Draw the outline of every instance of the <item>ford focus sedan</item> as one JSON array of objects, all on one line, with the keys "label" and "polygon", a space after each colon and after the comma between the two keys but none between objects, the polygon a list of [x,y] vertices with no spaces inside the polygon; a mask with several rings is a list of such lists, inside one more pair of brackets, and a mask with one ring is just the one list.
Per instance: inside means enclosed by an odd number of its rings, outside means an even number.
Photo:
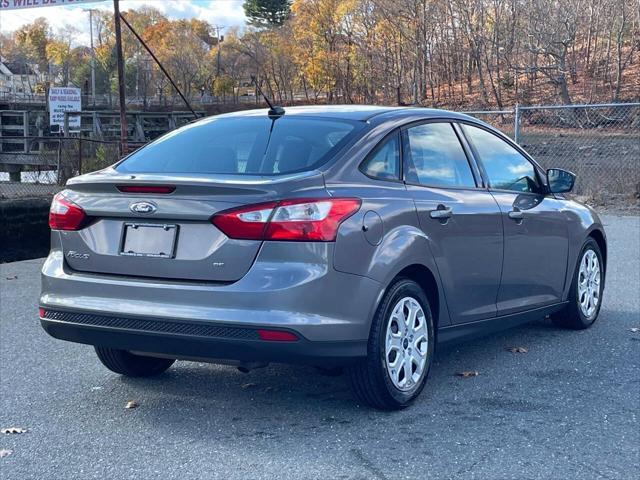
[{"label": "ford focus sedan", "polygon": [[466,115],[432,109],[349,106],[324,106],[250,111],[207,118],[171,132],[106,169],[72,179],[54,199],[50,210],[51,251],[43,267],[39,320],[52,337],[93,345],[101,362],[111,371],[128,376],[160,375],[178,359],[233,364],[246,371],[274,362],[306,364],[326,369],[345,368],[358,400],[381,410],[408,406],[424,388],[438,343],[550,316],[561,327],[584,330],[596,321],[602,302],[607,256],[605,231],[594,210],[564,196],[574,187],[575,175],[560,169],[543,170],[522,148],[488,125]]}]

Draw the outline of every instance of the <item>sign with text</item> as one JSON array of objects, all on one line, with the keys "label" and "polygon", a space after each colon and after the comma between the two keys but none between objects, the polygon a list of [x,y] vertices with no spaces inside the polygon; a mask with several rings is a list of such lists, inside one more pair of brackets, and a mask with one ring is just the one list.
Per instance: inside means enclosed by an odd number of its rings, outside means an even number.
[{"label": "sign with text", "polygon": [[[50,126],[58,125],[61,131],[64,129],[64,112],[81,112],[81,89],[68,87],[52,87],[49,91],[48,102],[50,117]],[[69,131],[79,131],[80,127],[80,116],[73,116],[69,115]]]},{"label": "sign with text", "polygon": [[101,2],[106,0],[0,0],[0,11],[22,9],[51,6],[72,5],[77,4]]}]

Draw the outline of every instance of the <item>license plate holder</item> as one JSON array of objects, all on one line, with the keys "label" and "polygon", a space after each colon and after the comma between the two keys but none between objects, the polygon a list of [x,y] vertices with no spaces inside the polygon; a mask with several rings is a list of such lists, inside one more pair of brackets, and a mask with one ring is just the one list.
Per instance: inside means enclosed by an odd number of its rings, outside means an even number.
[{"label": "license plate holder", "polygon": [[130,223],[124,223],[121,246],[120,251],[120,255],[140,257],[165,258],[173,258],[175,255],[175,251],[178,229],[178,225],[167,224]]}]

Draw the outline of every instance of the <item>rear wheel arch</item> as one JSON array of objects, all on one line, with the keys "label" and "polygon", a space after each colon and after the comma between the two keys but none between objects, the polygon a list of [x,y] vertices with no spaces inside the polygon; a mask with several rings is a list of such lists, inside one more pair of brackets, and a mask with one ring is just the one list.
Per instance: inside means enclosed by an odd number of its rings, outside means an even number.
[{"label": "rear wheel arch", "polygon": [[[424,387],[432,361],[435,344],[435,329],[432,312],[426,293],[421,285],[414,280],[402,275],[396,275],[382,294],[382,300],[372,320],[371,332],[367,344],[367,356],[360,361],[348,366],[347,371],[354,394],[359,401],[375,408],[386,410],[397,410],[408,406],[420,393]],[[414,316],[405,314],[397,318],[393,312],[399,307],[405,309],[408,303],[414,302]],[[400,334],[401,343],[395,343],[396,357],[392,360],[389,347],[394,344],[392,337],[393,333]],[[410,381],[400,385],[402,372],[407,379],[407,358],[409,358]],[[416,362],[417,356],[413,349],[427,359]],[[418,321],[417,310],[422,310],[422,320]],[[391,323],[395,317],[396,329],[392,329]],[[398,351],[403,353],[398,364]],[[418,331],[420,326],[424,329],[423,333]],[[427,350],[423,350],[425,339]],[[415,374],[419,374],[419,378],[414,378]],[[418,368],[418,363],[424,365]]]},{"label": "rear wheel arch", "polygon": [[393,284],[398,278],[406,278],[414,281],[421,287],[428,299],[431,309],[434,322],[435,331],[437,332],[439,321],[440,308],[439,287],[435,276],[429,268],[421,264],[413,264],[405,267],[395,275],[393,279],[389,282],[389,286]]}]

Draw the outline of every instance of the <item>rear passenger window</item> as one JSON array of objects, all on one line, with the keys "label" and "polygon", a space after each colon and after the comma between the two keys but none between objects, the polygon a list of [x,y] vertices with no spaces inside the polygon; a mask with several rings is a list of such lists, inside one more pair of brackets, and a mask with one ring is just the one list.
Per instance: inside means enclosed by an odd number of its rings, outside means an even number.
[{"label": "rear passenger window", "polygon": [[406,170],[405,177],[407,181],[427,186],[440,187],[477,187],[466,155],[454,130],[452,125],[448,123],[430,123],[408,128],[405,133],[404,139],[405,149],[404,148]]},{"label": "rear passenger window", "polygon": [[362,172],[371,177],[386,180],[399,180],[400,174],[400,152],[397,131],[377,146],[374,150],[364,162],[360,168]]}]

